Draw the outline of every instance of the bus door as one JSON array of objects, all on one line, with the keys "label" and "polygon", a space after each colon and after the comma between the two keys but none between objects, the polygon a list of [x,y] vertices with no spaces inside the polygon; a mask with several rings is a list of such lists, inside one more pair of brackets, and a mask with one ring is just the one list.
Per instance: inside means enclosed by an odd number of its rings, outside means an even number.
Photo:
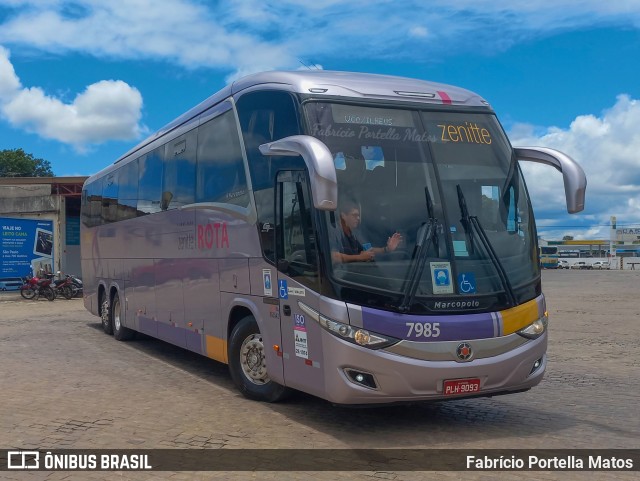
[{"label": "bus door", "polygon": [[285,385],[292,387],[303,387],[307,392],[323,390],[321,327],[306,314],[300,305],[301,303],[318,312],[319,300],[319,283],[317,241],[312,219],[312,202],[306,171],[283,171],[278,173],[276,193],[276,244],[278,279],[278,296],[280,304],[280,317]]}]

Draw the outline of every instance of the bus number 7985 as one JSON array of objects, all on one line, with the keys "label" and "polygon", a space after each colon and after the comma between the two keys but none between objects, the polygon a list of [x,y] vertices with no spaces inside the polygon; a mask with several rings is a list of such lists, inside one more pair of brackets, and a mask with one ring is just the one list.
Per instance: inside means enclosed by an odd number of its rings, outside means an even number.
[{"label": "bus number 7985", "polygon": [[415,338],[425,337],[426,338],[435,338],[439,337],[440,333],[439,322],[429,323],[408,323],[410,322],[404,324],[408,327],[407,339],[411,337],[413,332]]}]

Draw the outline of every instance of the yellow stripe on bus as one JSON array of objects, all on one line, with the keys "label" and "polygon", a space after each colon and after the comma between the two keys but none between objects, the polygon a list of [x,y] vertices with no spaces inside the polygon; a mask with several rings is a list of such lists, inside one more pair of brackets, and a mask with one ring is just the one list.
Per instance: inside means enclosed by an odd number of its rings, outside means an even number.
[{"label": "yellow stripe on bus", "polygon": [[226,340],[212,336],[206,335],[206,353],[207,357],[214,359],[214,360],[228,364],[227,349],[227,344]]},{"label": "yellow stripe on bus", "polygon": [[537,301],[535,299],[516,307],[502,311],[499,313],[502,319],[503,332],[502,335],[507,335],[515,332],[527,326],[540,317]]}]

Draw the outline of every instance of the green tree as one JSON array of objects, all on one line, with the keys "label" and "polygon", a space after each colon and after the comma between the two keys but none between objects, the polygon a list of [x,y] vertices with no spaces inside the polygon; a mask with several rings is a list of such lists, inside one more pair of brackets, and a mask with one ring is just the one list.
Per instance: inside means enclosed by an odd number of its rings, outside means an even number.
[{"label": "green tree", "polygon": [[31,154],[26,152],[21,148],[8,150],[0,150],[0,177],[51,177],[54,175],[49,161],[35,157]]}]

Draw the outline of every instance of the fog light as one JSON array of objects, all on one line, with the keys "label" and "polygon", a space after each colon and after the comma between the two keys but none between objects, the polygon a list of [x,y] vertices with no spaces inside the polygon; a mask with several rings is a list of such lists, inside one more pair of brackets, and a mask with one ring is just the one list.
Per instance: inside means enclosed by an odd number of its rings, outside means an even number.
[{"label": "fog light", "polygon": [[530,375],[532,374],[540,368],[542,364],[543,358],[540,358],[533,363],[532,368],[529,374]]},{"label": "fog light", "polygon": [[372,389],[377,389],[377,385],[374,377],[372,374],[347,368],[348,369],[343,369],[349,380],[358,385]]}]

